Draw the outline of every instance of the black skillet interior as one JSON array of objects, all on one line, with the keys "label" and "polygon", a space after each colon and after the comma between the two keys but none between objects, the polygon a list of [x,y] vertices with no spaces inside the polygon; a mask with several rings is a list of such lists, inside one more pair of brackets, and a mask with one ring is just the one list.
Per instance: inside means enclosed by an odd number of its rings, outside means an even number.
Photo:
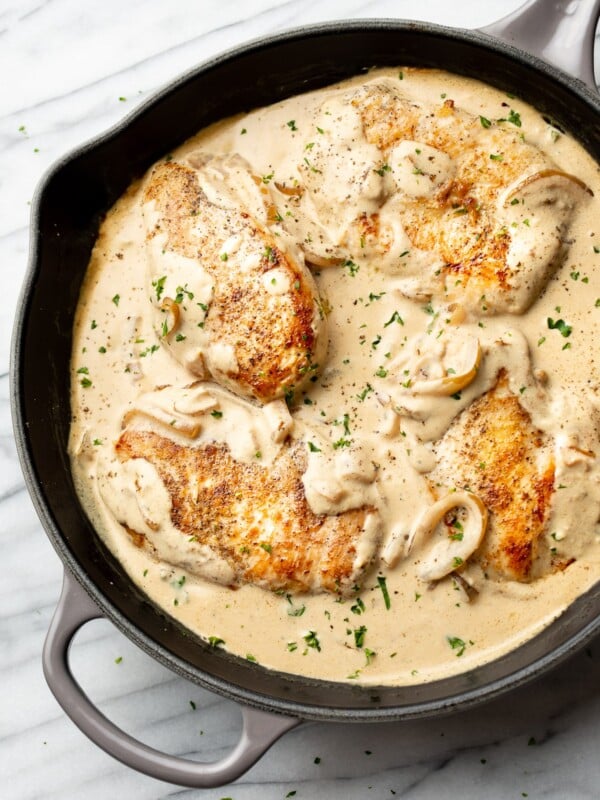
[{"label": "black skillet interior", "polygon": [[61,558],[116,625],[145,650],[179,673],[225,695],[261,707],[277,709],[308,718],[351,719],[389,719],[436,713],[488,697],[528,678],[563,657],[599,630],[600,588],[596,586],[545,632],[500,660],[463,675],[412,688],[379,687],[374,689],[302,679],[265,670],[204,645],[154,607],[132,583],[99,541],[86,518],[75,495],[66,453],[69,423],[69,365],[73,317],[80,287],[101,217],[124,190],[158,158],[213,121],[357,74],[375,66],[429,66],[473,76],[529,101],[561,127],[575,134],[596,159],[600,161],[599,102],[580,85],[531,59],[479,35],[422,24],[382,21],[335,24],[292,33],[256,43],[207,63],[155,97],[122,125],[63,160],[48,176],[38,196],[33,218],[32,262],[16,324],[13,346],[13,403],[18,444],[30,492],[47,531]]}]

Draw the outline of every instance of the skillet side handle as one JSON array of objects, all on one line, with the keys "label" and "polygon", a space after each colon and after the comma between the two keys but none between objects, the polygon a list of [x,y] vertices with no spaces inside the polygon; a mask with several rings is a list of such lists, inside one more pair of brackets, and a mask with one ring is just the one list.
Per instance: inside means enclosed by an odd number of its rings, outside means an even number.
[{"label": "skillet side handle", "polygon": [[524,5],[511,14],[479,30],[540,57],[587,84],[594,92],[598,92],[594,71],[594,39],[600,11],[600,0],[529,0]]},{"label": "skillet side handle", "polygon": [[51,690],[64,711],[83,733],[106,752],[131,768],[155,778],[178,785],[196,788],[213,788],[233,781],[249,769],[282,734],[299,724],[301,720],[242,706],[243,726],[241,737],[232,751],[221,760],[210,763],[201,763],[165,754],[138,741],[109,721],[89,699],[72,674],[68,662],[68,652],[73,636],[85,622],[104,616],[71,575],[65,571],[61,596],[46,638],[43,654],[44,675]]}]

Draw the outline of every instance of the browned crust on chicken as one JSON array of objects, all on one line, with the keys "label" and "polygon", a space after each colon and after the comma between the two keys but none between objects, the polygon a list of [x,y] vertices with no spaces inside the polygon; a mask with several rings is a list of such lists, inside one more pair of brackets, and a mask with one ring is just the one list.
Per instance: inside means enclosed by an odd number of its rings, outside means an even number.
[{"label": "browned crust on chicken", "polygon": [[[502,191],[524,176],[536,173],[541,177],[551,173],[552,162],[536,147],[526,142],[517,127],[504,120],[504,125],[494,125],[488,120],[482,128],[481,119],[456,109],[452,100],[448,99],[435,109],[425,109],[396,94],[384,85],[375,84],[360,89],[351,102],[360,113],[366,138],[385,153],[401,140],[414,140],[436,148],[452,158],[456,167],[456,174],[431,196],[410,198],[400,212],[403,226],[413,245],[423,250],[436,252],[445,263],[441,273],[454,278],[453,284],[481,296],[492,289],[508,297],[520,265],[511,268],[507,262],[507,254],[515,231],[499,222],[498,199]],[[376,246],[379,225],[375,219],[372,230],[363,218],[359,223],[362,233],[373,236],[372,246]],[[566,176],[581,187],[581,197],[592,192],[576,178]],[[555,267],[559,264],[563,253],[559,249],[555,258]],[[557,228],[559,238],[565,233]]]},{"label": "browned crust on chicken", "polygon": [[[176,162],[164,162],[155,167],[145,188],[145,201],[155,201],[160,220],[148,237],[167,232],[167,249],[197,261],[215,281],[214,293],[202,323],[204,331],[216,341],[232,347],[238,367],[225,375],[225,385],[237,393],[264,402],[292,393],[315,374],[325,347],[324,320],[315,283],[307,268],[279,246],[277,237],[242,210],[220,208],[209,202],[203,194],[195,170]],[[257,257],[244,270],[231,258],[223,258],[221,249],[226,239],[240,232],[249,240],[248,249]],[[283,272],[291,287],[284,298],[274,298],[265,288],[264,275],[274,269]],[[222,376],[212,375],[219,383]]]},{"label": "browned crust on chicken", "polygon": [[[185,553],[185,540],[191,539],[209,547],[235,570],[237,584],[250,583],[269,589],[296,592],[327,591],[346,595],[359,586],[370,559],[357,558],[367,517],[374,509],[364,508],[348,511],[337,516],[315,515],[308,506],[301,479],[305,466],[305,455],[301,443],[283,451],[270,467],[235,461],[224,444],[210,444],[199,447],[182,446],[151,431],[129,430],[123,433],[116,445],[116,453],[121,461],[137,458],[145,459],[155,467],[171,498],[171,520],[182,536],[182,552]],[[375,541],[371,541],[371,559],[375,556]]]},{"label": "browned crust on chicken", "polygon": [[480,497],[490,513],[488,528],[484,541],[476,557],[483,569],[512,580],[527,581],[536,577],[536,560],[544,561],[547,556],[542,539],[548,518],[554,490],[554,461],[544,434],[533,426],[530,416],[520,404],[518,398],[508,391],[506,376],[501,371],[497,385],[477,400],[462,413],[436,447],[439,464],[431,475],[432,484],[442,483],[468,489]]}]

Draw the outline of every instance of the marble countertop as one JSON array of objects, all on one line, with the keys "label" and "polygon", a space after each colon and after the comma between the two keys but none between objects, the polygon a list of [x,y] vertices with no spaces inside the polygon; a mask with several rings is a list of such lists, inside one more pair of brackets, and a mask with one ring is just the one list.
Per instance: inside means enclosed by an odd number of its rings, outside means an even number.
[{"label": "marble countertop", "polygon": [[[42,676],[41,649],[61,587],[62,567],[40,525],[24,485],[14,445],[10,420],[8,367],[11,326],[27,261],[29,204],[40,176],[59,156],[112,125],[163,84],[212,55],[248,39],[307,23],[339,18],[404,17],[466,27],[483,26],[519,6],[518,0],[464,0],[452,3],[432,0],[176,0],[168,4],[157,0],[87,0],[0,0],[0,261],[7,302],[0,310],[0,641],[0,792],[3,798],[161,798],[179,796],[237,800],[406,798],[412,800],[437,797],[582,799],[599,796],[600,641],[596,641],[565,664],[526,687],[486,705],[441,719],[367,725],[308,724],[290,731],[246,775],[230,786],[204,791],[183,789],[140,775],[110,758],[85,738],[60,709]],[[238,737],[240,712],[235,705],[175,676],[136,648],[107,621],[89,623],[77,636],[70,657],[76,676],[105,714],[138,738],[170,753],[219,758]]]}]

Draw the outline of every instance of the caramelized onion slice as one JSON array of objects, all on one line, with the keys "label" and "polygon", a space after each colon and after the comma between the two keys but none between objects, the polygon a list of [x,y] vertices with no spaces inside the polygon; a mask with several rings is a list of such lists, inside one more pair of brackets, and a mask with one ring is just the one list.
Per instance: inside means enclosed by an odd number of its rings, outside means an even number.
[{"label": "caramelized onion slice", "polygon": [[180,322],[180,305],[171,298],[169,297],[165,297],[160,306],[161,310],[166,314],[166,328],[163,332],[164,337],[167,338],[178,329]]},{"label": "caramelized onion slice", "polygon": [[427,509],[417,518],[410,535],[409,550],[418,539],[430,537],[448,512],[454,509],[465,509],[467,515],[462,527],[454,536],[442,535],[437,542],[430,547],[418,566],[417,575],[422,581],[432,581],[439,580],[452,572],[465,563],[480,545],[487,527],[487,511],[481,500],[475,495],[466,491],[457,491],[447,495]]},{"label": "caramelized onion slice", "polygon": [[529,193],[534,185],[542,181],[549,184],[553,181],[558,184],[564,183],[565,188],[570,189],[582,190],[593,197],[593,191],[580,179],[576,176],[557,169],[540,170],[526,177],[510,187],[505,194],[502,205],[507,206],[518,194]]},{"label": "caramelized onion slice", "polygon": [[140,396],[135,407],[126,412],[122,420],[122,429],[126,428],[136,417],[141,417],[192,439],[196,438],[202,429],[202,422],[201,417],[218,407],[218,401],[202,383],[189,386],[183,391],[169,387]]},{"label": "caramelized onion slice", "polygon": [[466,387],[476,376],[482,360],[482,351],[478,338],[471,335],[466,336],[454,335],[445,340],[439,340],[432,344],[430,339],[424,336],[416,338],[408,351],[403,353],[392,362],[391,368],[398,382],[395,386],[395,390],[403,395],[420,396],[450,396]]},{"label": "caramelized onion slice", "polygon": [[287,196],[292,196],[301,197],[304,192],[304,187],[300,185],[290,186],[274,181],[274,185],[278,191]]},{"label": "caramelized onion slice", "polygon": [[413,382],[410,387],[411,393],[418,394],[444,396],[450,396],[466,387],[476,377],[482,358],[482,350],[477,338],[469,338],[466,345],[467,349],[461,371],[456,371],[439,378],[419,380]]},{"label": "caramelized onion slice", "polygon": [[303,248],[306,261],[309,265],[324,268],[336,267],[342,265],[345,260],[343,257],[333,256],[322,256],[305,248]]}]

